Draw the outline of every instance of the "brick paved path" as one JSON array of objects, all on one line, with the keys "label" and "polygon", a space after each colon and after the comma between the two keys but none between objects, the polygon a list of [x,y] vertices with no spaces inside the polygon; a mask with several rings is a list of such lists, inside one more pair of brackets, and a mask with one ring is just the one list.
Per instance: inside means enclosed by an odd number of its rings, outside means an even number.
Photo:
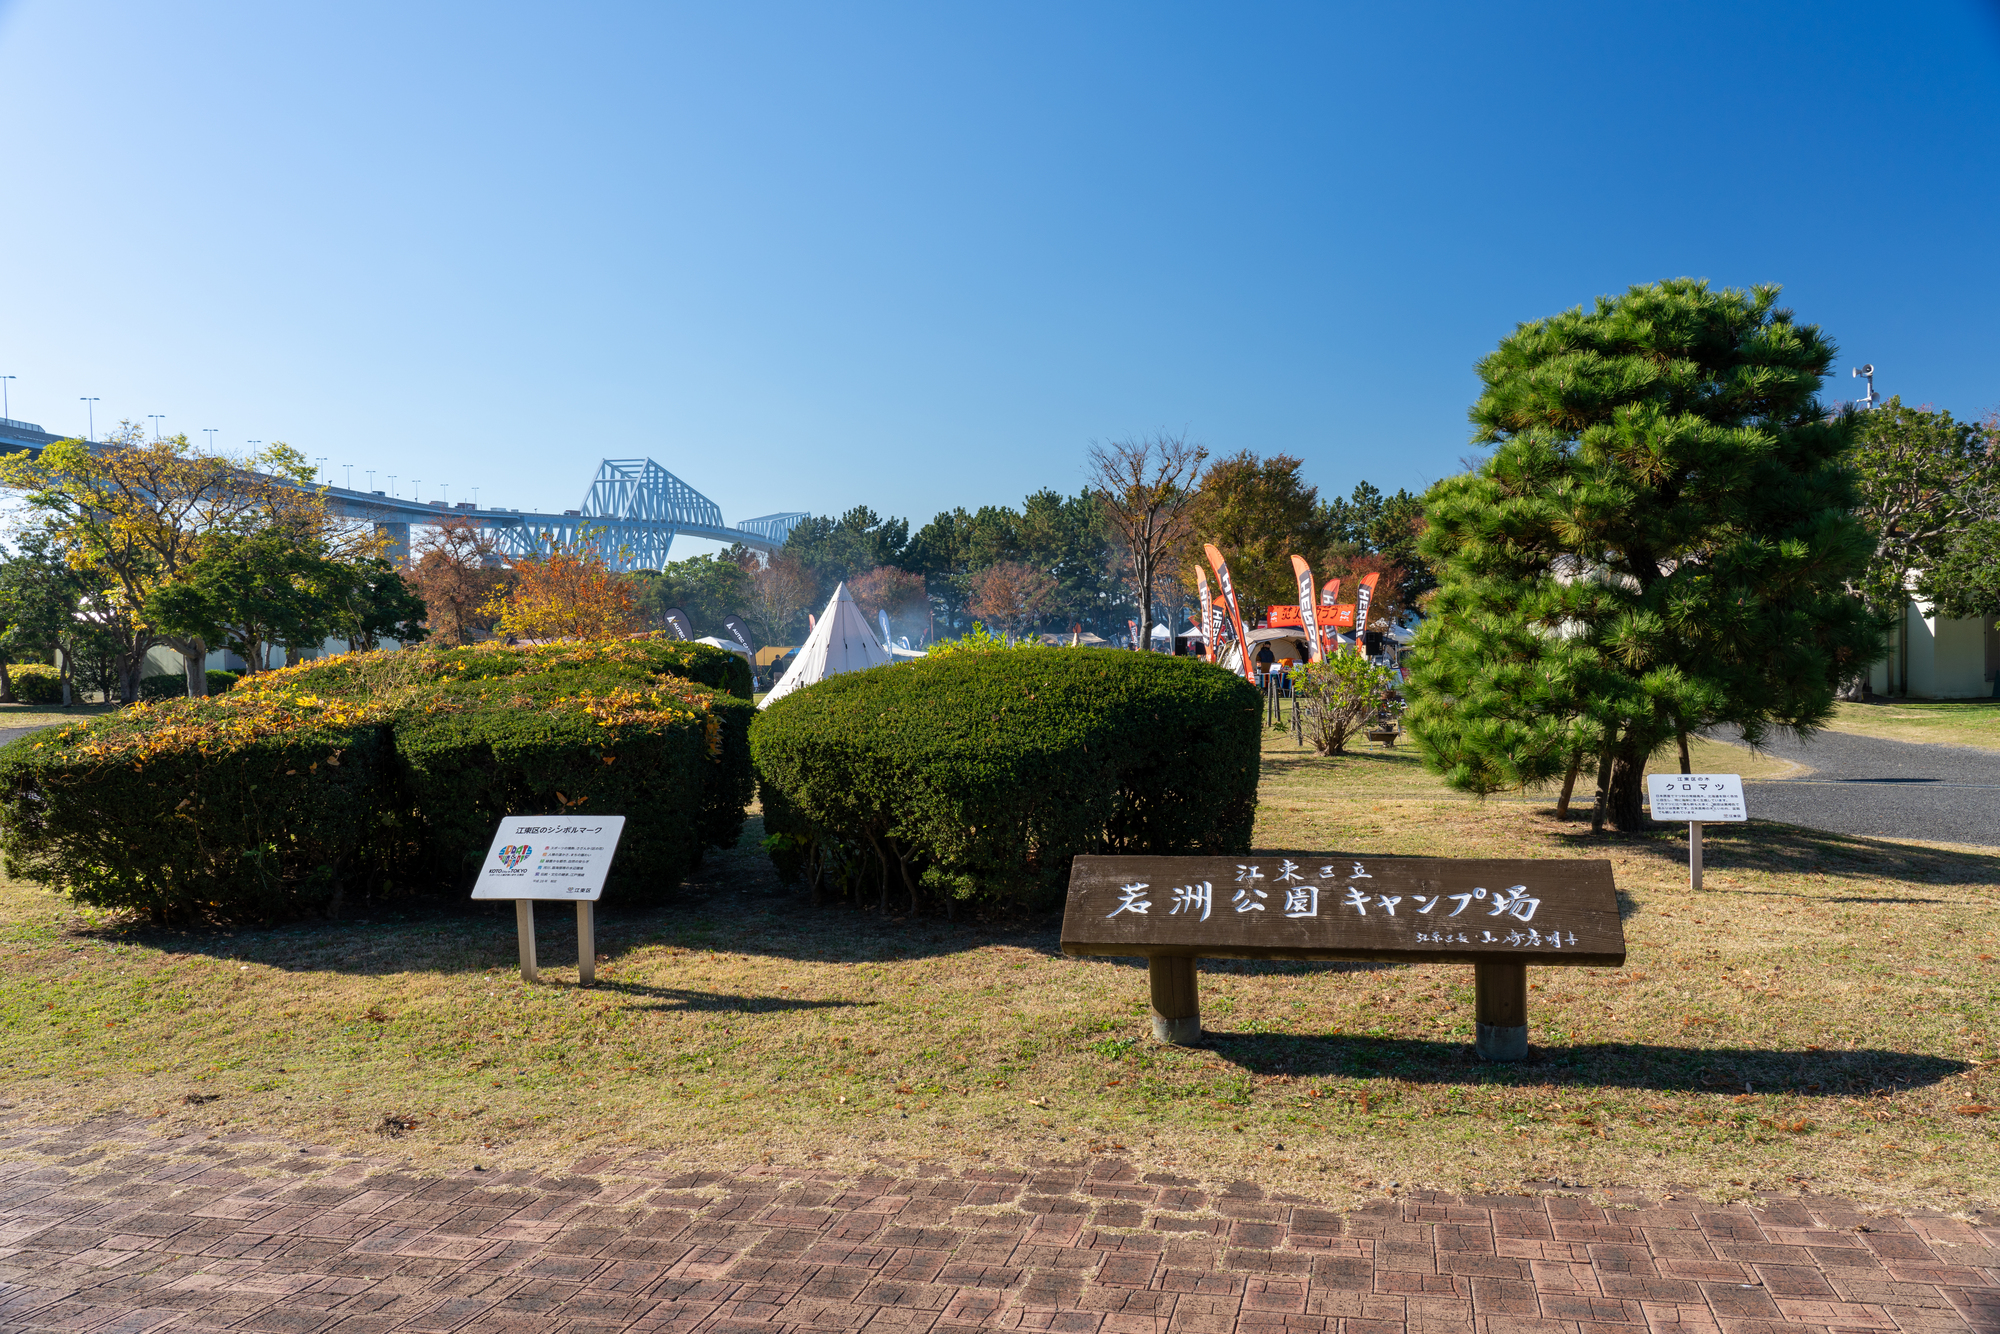
[{"label": "brick paved path", "polygon": [[922,1334],[987,1327],[1083,1334],[1661,1334],[2000,1330],[2000,1217],[1868,1216],[1838,1198],[1772,1199],[1752,1208],[1632,1199],[1603,1208],[1575,1195],[1461,1198],[1420,1194],[1343,1212],[1238,1184],[1211,1191],[1109,1159],[1025,1173],[912,1169],[853,1179],[785,1170],[679,1173],[636,1160],[587,1160],[565,1173],[415,1175],[378,1163],[227,1138],[155,1139],[143,1124],[109,1123],[63,1131],[17,1126],[0,1136],[0,1329],[136,1334],[153,1329],[267,1331],[660,1331],[664,1334],[807,1334],[811,1331]]}]

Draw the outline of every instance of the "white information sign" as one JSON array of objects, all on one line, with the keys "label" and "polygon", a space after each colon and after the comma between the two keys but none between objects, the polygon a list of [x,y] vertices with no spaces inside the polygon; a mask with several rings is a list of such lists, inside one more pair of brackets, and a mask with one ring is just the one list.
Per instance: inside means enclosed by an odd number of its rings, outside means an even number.
[{"label": "white information sign", "polygon": [[504,817],[472,892],[472,899],[555,900],[595,902],[600,896],[626,817],[567,815],[559,816]]},{"label": "white information sign", "polygon": [[1740,774],[1648,774],[1647,779],[1652,818],[1663,821],[1714,822],[1740,822],[1748,819]]}]

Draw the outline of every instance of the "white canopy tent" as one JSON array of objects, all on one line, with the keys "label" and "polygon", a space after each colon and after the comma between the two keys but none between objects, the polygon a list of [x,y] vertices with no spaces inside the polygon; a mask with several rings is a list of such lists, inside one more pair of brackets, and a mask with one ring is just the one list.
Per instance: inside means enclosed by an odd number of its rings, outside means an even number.
[{"label": "white canopy tent", "polygon": [[730,651],[748,659],[752,656],[749,650],[743,645],[733,640],[714,636],[705,636],[694,641]]},{"label": "white canopy tent", "polygon": [[800,688],[838,674],[887,664],[895,660],[881,645],[843,583],[837,588],[783,676],[759,704],[760,708]]}]

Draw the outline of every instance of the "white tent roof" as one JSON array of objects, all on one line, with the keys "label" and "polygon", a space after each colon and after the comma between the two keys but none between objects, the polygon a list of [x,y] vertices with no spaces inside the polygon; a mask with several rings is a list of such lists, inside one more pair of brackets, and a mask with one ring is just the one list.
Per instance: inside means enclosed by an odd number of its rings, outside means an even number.
[{"label": "white tent roof", "polygon": [[835,591],[804,643],[797,650],[791,666],[760,703],[760,708],[800,688],[838,674],[888,664],[895,659],[879,643],[843,582]]},{"label": "white tent roof", "polygon": [[709,636],[693,641],[725,649],[738,654],[748,659],[751,655],[748,649],[736,641],[713,636]]},{"label": "white tent roof", "polygon": [[1172,632],[1164,624],[1157,624],[1152,627],[1150,638],[1155,639],[1173,639]]}]

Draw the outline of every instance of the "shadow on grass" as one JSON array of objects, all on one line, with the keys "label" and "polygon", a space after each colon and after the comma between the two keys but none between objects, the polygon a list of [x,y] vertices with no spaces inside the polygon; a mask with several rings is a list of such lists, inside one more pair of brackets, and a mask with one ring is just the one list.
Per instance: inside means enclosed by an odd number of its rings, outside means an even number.
[{"label": "shadow on grass", "polygon": [[1250,1073],[1363,1078],[1390,1077],[1423,1084],[1534,1085],[1634,1088],[1683,1093],[1780,1093],[1832,1097],[1905,1090],[1938,1082],[1970,1068],[1967,1062],[1877,1048],[1841,1051],[1700,1048],[1634,1043],[1533,1047],[1527,1060],[1505,1063],[1480,1061],[1470,1043],[1384,1036],[1259,1034],[1208,1031],[1204,1046]]},{"label": "shadow on grass", "polygon": [[600,979],[590,990],[628,997],[636,1002],[626,1008],[636,1012],[758,1014],[848,1008],[871,1008],[879,1002],[835,999],[811,999],[764,995],[746,995],[634,984]]},{"label": "shadow on grass", "polygon": [[[1746,825],[1705,825],[1703,833],[1703,863],[1708,877],[1738,871],[1778,874],[1815,874],[1833,878],[1916,880],[1959,885],[2000,885],[2000,852],[1931,848],[1774,822],[1754,821]],[[1687,856],[1686,826],[1664,825],[1654,831],[1592,835],[1587,829],[1557,831],[1552,839],[1563,852],[1578,858],[1618,851],[1684,867]],[[1908,902],[1912,899],[1866,896],[1848,901]],[[1710,883],[1703,893],[1762,892],[1736,890]]]},{"label": "shadow on grass", "polygon": [[[1058,954],[1059,918],[1051,914],[1018,915],[994,921],[950,922],[841,907],[812,907],[804,895],[781,886],[717,887],[691,884],[672,903],[628,908],[609,901],[598,904],[594,928],[599,958],[612,963],[640,949],[659,948],[697,953],[711,950],[798,962],[869,964],[948,956],[1001,943],[1052,956]],[[354,920],[297,922],[278,926],[172,930],[129,924],[77,932],[101,941],[178,955],[257,964],[289,971],[378,976],[417,971],[451,975],[514,971],[519,967],[514,909],[510,901],[438,906]],[[543,969],[575,968],[577,961],[574,916],[565,903],[538,904],[536,935],[538,962]],[[600,989],[618,985],[601,979]]]}]

